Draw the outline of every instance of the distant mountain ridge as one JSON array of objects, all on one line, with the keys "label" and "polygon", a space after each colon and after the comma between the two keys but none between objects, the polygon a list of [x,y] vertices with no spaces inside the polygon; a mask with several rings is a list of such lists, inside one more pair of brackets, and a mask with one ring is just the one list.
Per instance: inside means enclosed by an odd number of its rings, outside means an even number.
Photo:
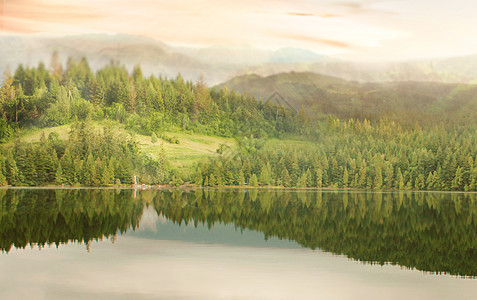
[{"label": "distant mountain ridge", "polygon": [[113,60],[118,60],[130,70],[137,64],[140,64],[145,74],[153,74],[173,78],[179,73],[187,80],[197,81],[202,75],[208,85],[213,86],[241,75],[257,74],[261,76],[268,76],[288,72],[310,72],[342,78],[350,81],[367,82],[416,81],[427,81],[457,83],[466,83],[477,82],[477,55],[442,59],[387,63],[360,63],[340,60],[304,49],[294,48],[285,48],[274,50],[262,50],[249,45],[219,45],[201,48],[185,47],[174,47],[163,42],[146,37],[121,34],[112,35],[102,34],[85,34],[58,38],[31,36],[0,36],[0,82],[7,67],[13,72],[20,63],[35,67],[41,60],[48,66],[53,51],[58,51],[61,62],[66,62],[67,57],[78,59],[86,56],[93,69],[98,69]]},{"label": "distant mountain ridge", "polygon": [[246,92],[259,98],[263,101],[281,102],[277,100],[276,94],[285,99],[295,110],[299,110],[303,106],[308,114],[313,118],[319,118],[329,114],[346,117],[378,119],[383,117],[391,119],[406,119],[433,120],[437,119],[456,120],[477,120],[477,85],[469,84],[406,81],[362,83],[355,81],[349,81],[336,77],[310,72],[289,72],[263,77],[255,74],[238,76],[214,88],[219,89],[226,87],[239,92]]}]

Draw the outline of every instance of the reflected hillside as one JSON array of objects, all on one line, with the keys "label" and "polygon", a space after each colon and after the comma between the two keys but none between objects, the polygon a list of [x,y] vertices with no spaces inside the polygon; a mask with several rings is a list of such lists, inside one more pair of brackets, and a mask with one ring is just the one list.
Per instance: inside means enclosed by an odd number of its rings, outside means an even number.
[{"label": "reflected hillside", "polygon": [[129,190],[38,190],[29,189],[23,190],[0,189],[0,250],[8,252],[12,247],[23,248],[29,245],[37,245],[41,247],[54,244],[58,245],[70,242],[88,243],[93,240],[101,240],[105,238],[114,238],[118,232],[124,233],[130,228],[137,228],[143,210],[144,204],[137,198],[133,198],[133,191]]},{"label": "reflected hillside", "polygon": [[[477,276],[477,199],[474,194],[440,193],[374,193],[350,192],[280,191],[226,189],[214,190],[210,189],[190,191],[174,190],[147,190],[143,191],[121,190],[66,190],[2,189],[0,193],[0,247],[3,252],[32,245],[42,246],[72,242],[87,243],[93,240],[116,237],[130,229],[137,230],[146,204],[154,207],[161,220],[168,219],[168,224],[157,223],[153,226],[168,226],[173,237],[183,230],[179,226],[219,228],[225,224],[233,225],[239,230],[250,230],[263,233],[266,239],[274,237],[281,239],[295,241],[303,247],[345,255],[351,259],[374,264],[394,264],[423,271],[473,277]],[[225,244],[228,236],[215,236],[215,242]],[[156,239],[168,239],[168,237],[157,233]],[[199,234],[200,229],[189,233]]]},{"label": "reflected hillside", "polygon": [[272,237],[293,240],[305,247],[313,249],[320,249],[337,254],[343,254],[355,260],[379,264],[390,263],[424,271],[465,276],[477,276],[477,203],[475,195],[465,194],[421,193],[388,193],[306,192],[260,191],[256,190],[244,191],[218,191],[200,190],[189,193],[178,191],[159,193],[154,200],[154,205],[158,213],[179,224],[206,224],[210,228],[219,223],[232,223],[242,229],[249,229],[263,232],[266,238]]}]

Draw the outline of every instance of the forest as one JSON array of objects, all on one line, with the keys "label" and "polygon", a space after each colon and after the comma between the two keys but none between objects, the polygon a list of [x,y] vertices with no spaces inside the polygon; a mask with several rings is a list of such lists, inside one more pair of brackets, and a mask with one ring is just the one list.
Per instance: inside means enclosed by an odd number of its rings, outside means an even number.
[{"label": "forest", "polygon": [[[401,120],[378,118],[351,118],[337,114],[312,119],[304,106],[297,112],[271,102],[258,99],[246,93],[238,93],[224,87],[220,89],[209,89],[203,79],[195,83],[184,80],[179,73],[174,80],[152,75],[146,78],[138,65],[130,72],[118,62],[112,62],[93,73],[86,59],[77,60],[69,59],[64,67],[54,52],[48,69],[43,63],[31,68],[20,65],[12,74],[7,73],[0,91],[0,139],[1,143],[0,166],[0,184],[15,186],[58,185],[108,186],[134,183],[134,175],[139,183],[180,185],[186,183],[202,186],[271,186],[305,188],[336,188],[477,191],[477,129],[474,124],[441,120],[419,122],[403,114]],[[200,160],[187,172],[179,171],[168,162],[168,154],[161,144],[158,156],[141,151],[133,134],[149,135],[154,140],[160,139],[169,143],[180,143],[176,138],[162,134],[167,131],[233,138],[235,145],[221,145],[212,158]],[[72,126],[66,139],[53,132],[42,136],[39,142],[26,142],[19,139],[26,128],[49,128],[63,125]]]}]

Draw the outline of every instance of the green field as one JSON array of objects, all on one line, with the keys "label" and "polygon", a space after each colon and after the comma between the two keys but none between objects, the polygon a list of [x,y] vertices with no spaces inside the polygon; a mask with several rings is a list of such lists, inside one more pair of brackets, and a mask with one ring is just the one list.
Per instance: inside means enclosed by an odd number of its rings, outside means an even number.
[{"label": "green field", "polygon": [[[173,132],[163,132],[164,135],[174,137],[179,140],[179,144],[172,144],[160,138],[156,143],[151,143],[151,137],[146,135],[132,134],[135,139],[139,144],[141,150],[146,153],[150,153],[152,156],[157,157],[160,151],[161,144],[163,145],[168,159],[172,167],[182,173],[187,173],[192,171],[198,162],[213,156],[218,155],[217,150],[221,144],[226,144],[233,148],[236,144],[235,140],[231,138],[226,138],[202,135]],[[23,130],[20,139],[24,142],[39,142],[42,132],[46,137],[52,132],[57,132],[61,139],[67,139],[71,126],[69,125],[47,128],[34,128]],[[94,126],[100,129],[103,125],[95,122]],[[124,130],[117,126],[115,130]],[[13,141],[5,146],[11,146]]]},{"label": "green field", "polygon": [[165,135],[175,137],[181,142],[178,144],[171,144],[158,137],[158,142],[152,144],[150,136],[140,135],[135,135],[136,140],[138,141],[143,152],[149,153],[156,157],[159,153],[161,144],[163,144],[166,152],[167,157],[172,166],[180,171],[186,171],[190,170],[200,161],[213,156],[218,155],[216,150],[224,143],[232,147],[236,145],[235,139],[230,138],[226,138],[209,136],[194,134],[164,132]]}]

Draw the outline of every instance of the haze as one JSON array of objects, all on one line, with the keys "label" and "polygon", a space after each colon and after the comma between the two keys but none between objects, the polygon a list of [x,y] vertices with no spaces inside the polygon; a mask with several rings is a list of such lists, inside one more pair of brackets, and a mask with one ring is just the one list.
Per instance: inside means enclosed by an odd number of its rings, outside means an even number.
[{"label": "haze", "polygon": [[19,34],[49,36],[58,36],[89,33],[121,33],[146,36],[177,46],[248,45],[264,49],[276,49],[284,47],[294,47],[308,49],[318,53],[353,60],[377,60],[386,61],[458,56],[477,53],[477,34],[474,29],[477,25],[473,7],[474,3],[469,0],[441,1],[415,0],[394,0],[345,1],[327,0],[320,1],[304,0],[290,1],[274,0],[251,1],[213,0],[198,1],[142,0],[131,1],[95,0],[84,0],[69,2],[54,0],[3,0],[0,27],[3,35]]}]

